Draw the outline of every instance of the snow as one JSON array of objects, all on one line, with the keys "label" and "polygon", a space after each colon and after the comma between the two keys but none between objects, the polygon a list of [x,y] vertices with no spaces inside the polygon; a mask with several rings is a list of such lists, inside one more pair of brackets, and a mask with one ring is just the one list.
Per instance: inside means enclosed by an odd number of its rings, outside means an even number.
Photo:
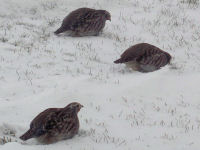
[{"label": "snow", "polygon": [[[190,4],[185,0],[122,0],[73,0],[34,0],[0,0],[1,4],[0,9],[0,116],[0,138],[6,138],[12,140],[0,146],[0,150],[50,150],[59,149],[100,150],[104,149],[115,150],[198,150],[200,145],[199,141],[200,131],[200,91],[199,87],[200,79],[200,28],[199,21],[200,13],[199,4]],[[63,107],[74,101],[80,102],[85,107],[79,112],[80,132],[74,138],[48,145],[42,145],[34,139],[23,142],[18,138],[29,128],[30,121],[40,112],[51,107]],[[81,7],[88,7],[107,10],[111,13],[112,21],[107,23],[103,33],[97,37],[79,37],[56,36],[52,33],[60,26],[62,20],[70,11]],[[141,73],[130,70],[123,65],[117,65],[113,63],[126,48],[141,42],[145,42],[155,45],[168,52],[174,57],[171,64],[158,71],[150,73]]]}]

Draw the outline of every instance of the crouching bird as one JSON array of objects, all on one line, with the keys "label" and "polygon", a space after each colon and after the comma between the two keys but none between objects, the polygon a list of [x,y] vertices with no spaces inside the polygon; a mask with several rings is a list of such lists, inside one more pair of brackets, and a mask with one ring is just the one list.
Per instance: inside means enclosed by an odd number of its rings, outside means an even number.
[{"label": "crouching bird", "polygon": [[61,27],[54,32],[55,34],[59,34],[68,31],[69,36],[95,36],[99,35],[100,31],[101,33],[105,25],[106,20],[110,20],[111,22],[111,16],[109,12],[105,10],[97,10],[89,8],[80,8],[73,11],[66,16],[63,21]]},{"label": "crouching bird", "polygon": [[77,102],[73,102],[63,108],[49,108],[42,112],[33,119],[30,125],[30,129],[19,138],[25,141],[31,138],[35,138],[40,142],[46,144],[48,144],[56,142],[62,140],[71,138],[76,134],[78,133],[79,127],[79,120],[77,114],[83,106]]},{"label": "crouching bird", "polygon": [[168,53],[164,51],[153,45],[151,45],[147,43],[140,43],[131,47],[126,50],[125,51],[118,60],[117,60],[113,62],[117,64],[120,63],[124,63],[129,67],[130,67],[134,70],[142,72],[151,72],[157,70],[166,65],[170,62],[171,58],[171,55]]}]

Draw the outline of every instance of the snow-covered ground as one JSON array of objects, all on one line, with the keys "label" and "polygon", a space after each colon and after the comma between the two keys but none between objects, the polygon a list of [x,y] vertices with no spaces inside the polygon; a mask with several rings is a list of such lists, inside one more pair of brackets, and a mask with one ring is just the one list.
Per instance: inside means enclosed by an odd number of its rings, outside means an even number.
[{"label": "snow-covered ground", "polygon": [[[200,7],[197,0],[185,0],[68,0],[0,0],[0,139],[5,138],[8,143],[0,146],[0,150],[53,150],[57,149],[90,150],[188,150],[199,150],[200,144],[199,140],[200,134],[200,24]],[[23,142],[18,137],[29,128],[30,121],[40,112],[50,107],[63,107],[74,101],[79,102],[85,106],[79,113],[80,125],[80,131],[78,135],[71,139],[48,145],[42,145],[34,139]],[[71,11],[81,7],[88,7],[107,10],[111,13],[112,21],[107,23],[103,34],[98,37],[85,37],[77,38],[62,36],[56,36],[52,33],[59,27],[63,18]],[[158,71],[150,73],[142,73],[131,71],[123,65],[112,64],[126,48],[141,42],[153,44],[170,53],[173,57],[172,64]]]}]

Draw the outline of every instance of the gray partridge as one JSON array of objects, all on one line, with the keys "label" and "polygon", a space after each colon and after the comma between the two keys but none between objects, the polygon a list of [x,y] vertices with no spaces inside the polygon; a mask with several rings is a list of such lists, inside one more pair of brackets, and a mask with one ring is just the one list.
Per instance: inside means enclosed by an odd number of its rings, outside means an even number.
[{"label": "gray partridge", "polygon": [[73,102],[63,108],[49,108],[42,112],[33,119],[30,125],[30,129],[19,138],[25,141],[31,138],[36,138],[39,142],[47,144],[53,143],[62,140],[71,138],[76,134],[78,133],[79,127],[79,120],[77,114],[83,106],[77,102]]},{"label": "gray partridge", "polygon": [[171,58],[171,55],[155,46],[151,45],[147,43],[139,43],[141,44],[137,44],[127,49],[121,56],[121,58],[113,62],[117,64],[120,63],[124,63],[129,67],[130,67],[135,70],[142,72],[151,72],[157,70],[166,65],[170,62]]},{"label": "gray partridge", "polygon": [[111,17],[110,13],[105,10],[97,10],[89,8],[80,8],[73,11],[67,15],[64,19],[60,28],[53,33],[58,34],[68,31],[69,36],[88,36],[99,35],[100,31],[101,33],[105,25],[106,20],[110,20],[111,22]]}]

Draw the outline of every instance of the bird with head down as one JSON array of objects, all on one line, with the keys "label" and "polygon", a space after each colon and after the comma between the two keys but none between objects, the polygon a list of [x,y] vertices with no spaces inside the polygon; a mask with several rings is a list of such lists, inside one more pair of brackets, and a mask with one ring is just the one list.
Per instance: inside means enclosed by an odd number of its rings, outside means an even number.
[{"label": "bird with head down", "polygon": [[166,65],[170,63],[171,57],[172,56],[168,53],[153,45],[146,43],[140,43],[130,47],[122,53],[120,58],[114,61],[115,64],[125,63],[126,65],[134,70],[141,72],[152,72],[158,70]]},{"label": "bird with head down", "polygon": [[100,31],[101,33],[102,31],[105,26],[106,21],[109,20],[111,21],[111,16],[109,12],[105,10],[97,10],[89,8],[80,8],[73,11],[66,16],[63,21],[61,27],[54,32],[56,35],[61,33],[66,32],[71,36],[95,36],[99,35]]}]

